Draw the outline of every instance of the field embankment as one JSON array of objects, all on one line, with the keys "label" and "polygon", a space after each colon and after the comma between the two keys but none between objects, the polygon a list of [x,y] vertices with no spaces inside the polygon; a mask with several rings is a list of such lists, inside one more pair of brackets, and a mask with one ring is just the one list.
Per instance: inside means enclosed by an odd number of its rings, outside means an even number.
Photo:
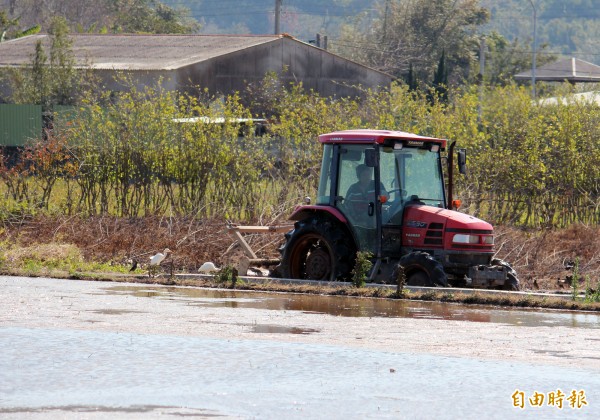
[{"label": "field embankment", "polygon": [[[71,274],[80,271],[108,271],[127,273],[133,261],[137,261],[142,269],[136,272],[141,273],[150,256],[168,247],[174,251],[171,259],[165,262],[168,268],[172,262],[175,272],[196,272],[205,261],[212,261],[219,266],[234,265],[244,253],[227,232],[225,220],[215,218],[202,220],[190,218],[150,217],[142,218],[94,217],[40,217],[5,222],[0,234],[3,272],[36,275],[49,275],[48,270],[61,270]],[[588,227],[581,225],[573,225],[568,228],[539,231],[530,231],[501,226],[496,229],[496,248],[498,257],[510,262],[518,272],[523,288],[527,290],[546,290],[569,289],[568,278],[573,277],[576,264],[582,290],[587,284],[595,289],[600,279],[600,227]],[[279,258],[278,247],[283,243],[283,234],[249,234],[246,239],[262,258]]]}]

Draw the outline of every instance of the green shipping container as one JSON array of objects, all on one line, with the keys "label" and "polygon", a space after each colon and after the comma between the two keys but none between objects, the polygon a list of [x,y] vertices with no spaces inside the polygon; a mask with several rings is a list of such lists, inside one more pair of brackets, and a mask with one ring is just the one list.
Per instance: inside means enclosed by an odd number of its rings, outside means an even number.
[{"label": "green shipping container", "polygon": [[37,139],[41,138],[42,130],[42,113],[41,106],[37,105],[28,105],[0,104],[0,146],[22,146],[27,144],[30,139]]}]

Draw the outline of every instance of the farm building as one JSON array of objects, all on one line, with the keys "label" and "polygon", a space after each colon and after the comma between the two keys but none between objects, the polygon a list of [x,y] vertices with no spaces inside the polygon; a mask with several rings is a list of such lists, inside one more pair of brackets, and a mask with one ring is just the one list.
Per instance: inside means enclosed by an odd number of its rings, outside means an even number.
[{"label": "farm building", "polygon": [[[165,88],[172,90],[189,91],[198,87],[206,88],[213,94],[227,94],[243,90],[250,83],[262,80],[268,72],[276,72],[284,82],[301,82],[307,90],[313,90],[323,96],[347,97],[361,95],[356,85],[374,89],[390,86],[392,76],[367,67],[286,35],[111,35],[72,34],[73,52],[78,66],[89,66],[101,77],[107,89],[118,91],[124,88],[114,81],[115,72],[127,72],[139,86],[155,84],[160,79]],[[49,49],[50,39],[49,35],[40,34],[0,43],[0,68],[30,65],[36,44],[40,39]]]},{"label": "farm building", "polygon": [[[261,81],[269,73],[277,73],[283,83],[293,82],[302,84],[306,90],[312,90],[325,97],[360,97],[363,88],[376,89],[387,89],[393,80],[392,76],[367,67],[286,35],[156,35],[72,34],[72,51],[78,67],[93,69],[107,91],[118,92],[128,88],[114,77],[123,72],[139,88],[160,83],[164,89],[193,93],[199,89],[206,89],[214,95],[243,92],[249,84]],[[31,132],[38,132],[42,124],[40,106],[33,106],[0,105],[0,146],[21,146]],[[37,42],[41,41],[48,52],[52,38],[44,33],[0,43],[0,68],[27,66],[31,64]],[[7,85],[0,86],[0,103],[7,102],[11,94]]]},{"label": "farm building", "polygon": [[[600,67],[592,63],[572,57],[547,64],[536,69],[535,77],[537,81],[554,82],[585,83],[596,83],[600,81]],[[522,81],[532,80],[533,74],[532,70],[528,70],[514,75],[515,80]]]}]

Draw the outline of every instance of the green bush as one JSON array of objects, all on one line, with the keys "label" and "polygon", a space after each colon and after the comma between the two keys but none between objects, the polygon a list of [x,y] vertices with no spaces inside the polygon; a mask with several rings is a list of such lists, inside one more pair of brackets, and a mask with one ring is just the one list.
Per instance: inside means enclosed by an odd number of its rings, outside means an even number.
[{"label": "green bush", "polygon": [[368,278],[369,272],[373,266],[373,264],[371,261],[373,254],[369,252],[358,251],[356,255],[356,260],[355,265],[351,273],[352,279],[352,283],[356,288],[364,287]]},{"label": "green bush", "polygon": [[[264,82],[259,116],[236,95],[205,100],[152,87],[139,90],[133,88],[116,96],[85,100],[69,123],[56,128],[50,143],[36,143],[31,146],[30,164],[19,167],[0,166],[1,186],[5,196],[0,214],[12,214],[16,202],[29,203],[27,208],[72,214],[107,214],[128,217],[151,215],[189,215],[202,218],[216,215],[239,220],[274,220],[288,213],[305,196],[314,196],[319,178],[321,150],[317,137],[321,133],[352,128],[366,128],[400,130],[455,140],[469,151],[469,174],[457,178],[456,195],[462,199],[465,211],[495,223],[532,227],[547,226],[564,226],[577,223],[600,224],[600,147],[600,107],[593,103],[542,105],[532,101],[527,90],[514,86],[487,88],[481,92],[469,88],[450,90],[447,103],[435,101],[431,104],[424,95],[410,91],[403,85],[394,85],[389,92],[365,91],[362,100],[324,98],[299,86],[283,87],[270,77]],[[232,120],[251,116],[271,119],[268,134],[259,137],[246,127],[247,136],[239,137],[242,127]],[[202,116],[196,123],[176,123],[174,119]],[[224,118],[224,124],[213,123],[218,118]]]}]

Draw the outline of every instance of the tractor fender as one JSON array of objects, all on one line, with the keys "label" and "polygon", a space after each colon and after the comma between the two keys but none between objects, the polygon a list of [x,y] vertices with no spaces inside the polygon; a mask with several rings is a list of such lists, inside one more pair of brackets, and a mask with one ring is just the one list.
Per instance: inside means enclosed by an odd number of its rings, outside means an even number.
[{"label": "tractor fender", "polygon": [[315,216],[321,214],[326,214],[335,219],[341,223],[347,226],[348,221],[344,215],[337,209],[335,207],[319,205],[304,205],[300,206],[297,206],[289,218],[289,220],[299,221],[307,218],[311,216]]}]

